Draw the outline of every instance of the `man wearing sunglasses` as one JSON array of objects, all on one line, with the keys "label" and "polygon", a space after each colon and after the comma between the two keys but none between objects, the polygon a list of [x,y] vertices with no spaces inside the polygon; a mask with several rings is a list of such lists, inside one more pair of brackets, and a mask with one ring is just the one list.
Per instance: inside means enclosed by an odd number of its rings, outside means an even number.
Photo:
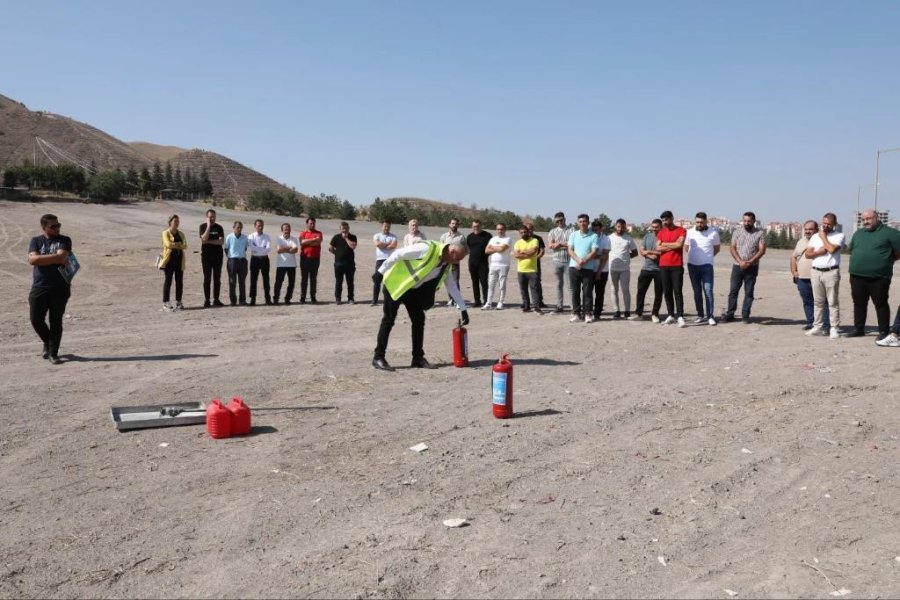
[{"label": "man wearing sunglasses", "polygon": [[[62,364],[58,354],[63,331],[63,319],[67,302],[70,296],[70,285],[60,271],[60,267],[68,267],[70,254],[72,250],[72,241],[69,237],[60,235],[61,224],[55,215],[45,213],[39,221],[44,234],[31,238],[29,248],[28,261],[33,267],[33,285],[29,295],[30,319],[33,327],[43,342],[43,358],[55,365]],[[47,320],[49,313],[49,327]]]}]

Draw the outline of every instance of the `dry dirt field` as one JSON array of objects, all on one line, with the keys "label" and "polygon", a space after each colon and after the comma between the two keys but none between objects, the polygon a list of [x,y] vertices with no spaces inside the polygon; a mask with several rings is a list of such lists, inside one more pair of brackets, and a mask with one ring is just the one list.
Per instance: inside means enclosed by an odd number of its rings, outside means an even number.
[{"label": "dry dirt field", "polygon": [[[168,213],[178,212],[194,252],[204,206],[172,202],[115,207],[0,202],[0,270],[6,282],[0,305],[0,411],[0,597],[841,597],[895,597],[900,595],[898,350],[876,347],[873,338],[829,340],[801,334],[801,304],[788,274],[786,252],[773,251],[763,260],[752,324],[673,327],[605,319],[591,326],[570,324],[565,316],[470,310],[471,369],[455,369],[450,362],[455,310],[441,307],[429,312],[425,353],[443,368],[380,373],[369,366],[381,309],[364,304],[197,309],[202,301],[199,255],[190,254],[184,312],[160,312],[162,277],[152,266]],[[44,361],[27,317],[27,244],[43,212],[57,213],[84,267],[74,284],[58,368]],[[109,417],[109,407],[236,396],[254,408],[254,436],[216,441],[200,426],[118,433]],[[517,418],[503,421],[491,417],[490,368],[503,351],[514,360]],[[369,299],[374,224],[354,223],[360,242],[357,300]],[[396,367],[409,364],[408,319],[399,318],[387,357]],[[722,253],[716,272],[716,313],[724,306],[730,263]],[[318,299],[329,300],[333,277],[329,255],[324,255]],[[853,320],[847,279],[841,292],[845,326]],[[248,224],[254,215],[222,211],[219,219],[226,227],[236,215]],[[467,517],[470,526],[448,530],[442,521]],[[319,221],[326,237],[338,231],[335,221]],[[281,218],[269,216],[267,230],[274,235]],[[552,283],[544,277],[548,304],[555,299]],[[430,447],[420,454],[408,449],[421,441]],[[686,283],[686,310],[694,311]]]}]

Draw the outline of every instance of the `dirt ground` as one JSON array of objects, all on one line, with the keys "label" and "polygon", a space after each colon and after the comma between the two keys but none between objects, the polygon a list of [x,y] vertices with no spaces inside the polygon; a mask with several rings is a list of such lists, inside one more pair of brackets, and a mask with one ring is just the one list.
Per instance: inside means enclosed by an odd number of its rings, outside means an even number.
[{"label": "dirt ground", "polygon": [[[887,597],[900,595],[898,366],[900,351],[876,347],[873,337],[833,340],[803,336],[801,304],[789,277],[787,252],[773,250],[764,259],[753,310],[757,322],[679,328],[605,319],[593,325],[569,324],[567,316],[470,310],[471,369],[453,368],[450,331],[458,315],[452,308],[434,308],[427,318],[426,355],[442,369],[380,372],[369,366],[381,311],[364,303],[197,310],[203,299],[196,232],[205,206],[170,202],[117,207],[0,202],[0,270],[6,283],[0,304],[0,412],[0,596],[7,597]],[[26,313],[32,271],[26,262],[27,244],[43,212],[57,213],[83,265],[68,306],[60,367],[45,362]],[[118,433],[109,416],[110,406],[208,400],[241,395],[255,411],[253,436],[216,441],[197,426]],[[179,212],[191,246],[183,313],[161,312],[162,275],[152,267],[168,213]],[[515,363],[515,419],[497,420],[491,416],[490,368],[504,351]],[[357,300],[370,299],[374,224],[353,223],[360,240]],[[394,330],[387,359],[400,368],[409,363],[409,320],[403,317]],[[724,252],[716,266],[716,313],[724,307],[730,265]],[[321,266],[319,300],[330,300],[333,278],[329,254]],[[845,327],[853,321],[847,277],[841,292]],[[222,211],[219,220],[226,228],[236,216],[249,224],[255,215]],[[443,520],[468,518],[467,527],[449,530]],[[544,276],[548,305],[556,299],[551,276]],[[326,238],[337,231],[336,221],[319,221]],[[269,215],[267,231],[274,236],[282,218]],[[408,448],[421,441],[430,449],[416,454]],[[519,301],[513,278],[508,298]],[[693,315],[688,282],[685,307]]]}]

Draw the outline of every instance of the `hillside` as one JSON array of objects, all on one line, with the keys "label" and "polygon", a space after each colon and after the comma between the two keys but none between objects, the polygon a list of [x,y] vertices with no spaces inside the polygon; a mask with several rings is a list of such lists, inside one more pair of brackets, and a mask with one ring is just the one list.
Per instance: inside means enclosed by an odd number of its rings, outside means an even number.
[{"label": "hillside", "polygon": [[0,171],[6,166],[34,160],[38,165],[45,164],[71,163],[86,167],[93,165],[100,170],[152,167],[155,162],[164,163],[169,160],[173,167],[190,168],[197,175],[204,166],[208,172],[214,188],[213,196],[218,199],[232,198],[243,202],[255,188],[268,187],[279,193],[287,193],[291,190],[268,177],[229,158],[213,152],[198,149],[188,150],[172,146],[165,146],[144,142],[126,143],[93,126],[64,116],[43,111],[31,111],[23,104],[0,94]]}]

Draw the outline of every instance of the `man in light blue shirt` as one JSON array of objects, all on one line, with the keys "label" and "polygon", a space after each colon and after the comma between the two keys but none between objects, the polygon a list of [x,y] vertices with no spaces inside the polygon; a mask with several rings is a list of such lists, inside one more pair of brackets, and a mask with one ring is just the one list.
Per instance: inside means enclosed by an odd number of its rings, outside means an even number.
[{"label": "man in light blue shirt", "polygon": [[[227,259],[227,269],[229,281],[229,293],[231,306],[239,304],[246,307],[245,283],[248,270],[248,264],[246,256],[249,244],[249,238],[241,234],[243,225],[240,221],[234,221],[233,232],[226,237],[224,247]],[[236,294],[236,284],[239,285],[239,300]]]},{"label": "man in light blue shirt", "polygon": [[596,258],[599,248],[598,237],[590,228],[590,217],[586,214],[580,214],[577,219],[578,229],[569,236],[567,252],[569,257],[569,273],[572,303],[572,315],[570,322],[581,322],[590,323],[594,322],[593,311],[593,289],[595,274],[598,267],[598,262]]}]

